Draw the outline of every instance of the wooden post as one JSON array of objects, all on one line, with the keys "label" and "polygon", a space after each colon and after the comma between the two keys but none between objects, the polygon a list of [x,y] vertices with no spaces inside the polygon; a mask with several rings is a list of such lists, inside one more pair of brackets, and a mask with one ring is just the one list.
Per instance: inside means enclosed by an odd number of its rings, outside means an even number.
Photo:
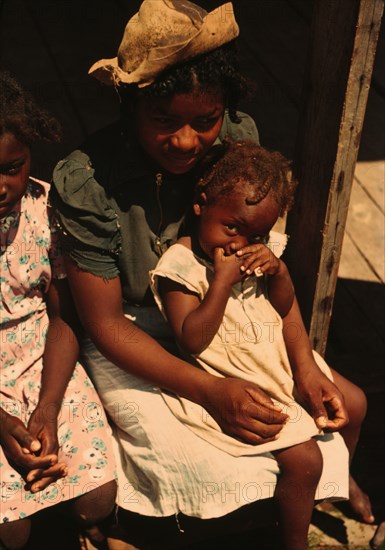
[{"label": "wooden post", "polygon": [[304,320],[309,332],[313,347],[323,355],[325,349],[336,284],[342,244],[352,184],[372,72],[375,52],[385,0],[315,0],[312,35],[308,70],[304,82],[304,98],[297,139],[294,166],[299,183],[294,209],[288,216],[287,231],[290,236],[286,257],[294,282]]}]

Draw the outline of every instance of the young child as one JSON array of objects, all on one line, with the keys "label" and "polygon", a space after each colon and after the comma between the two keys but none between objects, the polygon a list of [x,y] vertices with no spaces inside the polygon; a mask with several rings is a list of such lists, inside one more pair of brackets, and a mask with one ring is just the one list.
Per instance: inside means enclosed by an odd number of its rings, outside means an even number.
[{"label": "young child", "polygon": [[[227,151],[204,175],[198,185],[193,207],[194,217],[189,235],[183,237],[162,256],[155,270],[151,272],[151,284],[159,306],[169,322],[181,349],[191,355],[200,367],[220,377],[241,378],[255,383],[270,396],[272,402],[289,417],[280,434],[262,445],[256,437],[254,445],[243,442],[224,433],[214,419],[200,407],[190,401],[165,393],[164,397],[174,415],[202,438],[230,454],[240,456],[273,452],[281,472],[274,494],[278,505],[280,530],[284,547],[291,550],[307,549],[307,535],[317,488],[322,471],[322,457],[316,440],[322,429],[329,432],[340,430],[352,455],[365,411],[365,398],[361,391],[329,368],[318,354],[312,351],[303,325],[298,324],[296,299],[290,276],[280,256],[286,243],[286,237],[270,231],[274,224],[291,206],[296,185],[291,175],[289,162],[279,153],[268,151],[252,142],[227,142]],[[333,398],[323,395],[320,404],[316,386],[313,395],[301,395],[301,381],[311,372],[334,381],[342,393],[333,388]],[[321,444],[327,445],[329,439],[341,436],[329,433]],[[334,479],[327,482],[338,483],[337,469]],[[349,415],[354,423],[347,424]]]},{"label": "young child", "polygon": [[35,103],[7,73],[0,73],[0,226],[1,248],[1,368],[0,413],[1,418],[0,441],[1,510],[0,541],[8,549],[20,549],[27,543],[30,531],[30,517],[37,512],[70,499],[73,512],[79,525],[96,536],[96,523],[107,517],[114,508],[116,488],[109,427],[97,395],[82,367],[77,363],[78,343],[74,331],[76,325],[60,252],[56,246],[56,238],[50,227],[47,184],[30,178],[31,145],[38,140],[58,140],[57,123]]}]

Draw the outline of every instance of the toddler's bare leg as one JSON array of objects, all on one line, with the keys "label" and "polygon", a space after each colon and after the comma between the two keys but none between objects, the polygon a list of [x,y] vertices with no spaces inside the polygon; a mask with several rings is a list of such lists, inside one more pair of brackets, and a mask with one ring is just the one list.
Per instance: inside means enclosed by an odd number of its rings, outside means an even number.
[{"label": "toddler's bare leg", "polygon": [[0,540],[2,545],[8,550],[21,550],[27,544],[30,534],[31,527],[31,523],[29,519],[24,519],[0,524]]},{"label": "toddler's bare leg", "polygon": [[278,504],[279,522],[283,547],[287,550],[304,550],[308,548],[307,541],[308,531],[312,514],[316,489],[321,475],[323,466],[322,455],[315,440],[311,440],[286,449],[273,452],[276,458],[281,470],[275,492],[275,498]]},{"label": "toddler's bare leg", "polygon": [[[351,462],[358,442],[361,428],[367,409],[367,401],[364,392],[354,384],[333,370],[332,370],[334,381],[337,386],[343,394],[345,399],[345,403],[349,416],[349,424],[343,428],[340,432],[344,440],[349,451],[349,457]],[[372,513],[371,504],[369,498],[357,484],[353,477],[350,474],[349,481],[349,502],[351,510],[363,521],[367,523],[373,523],[375,519]]]}]

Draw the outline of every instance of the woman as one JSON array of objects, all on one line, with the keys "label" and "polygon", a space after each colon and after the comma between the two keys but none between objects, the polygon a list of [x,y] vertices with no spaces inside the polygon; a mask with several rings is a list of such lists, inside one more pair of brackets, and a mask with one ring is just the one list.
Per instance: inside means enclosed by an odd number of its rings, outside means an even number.
[{"label": "woman", "polygon": [[[239,32],[229,3],[210,13],[187,1],[144,0],[138,13],[129,21],[116,59],[99,61],[90,70],[102,81],[115,84],[121,98],[122,114],[120,123],[101,132],[55,167],[52,200],[58,211],[58,221],[67,255],[68,276],[80,316],[89,336],[83,351],[87,365],[113,423],[119,451],[119,511],[129,532],[117,535],[132,543],[135,520],[148,533],[148,523],[143,516],[167,517],[182,514],[196,518],[218,518],[272,494],[278,471],[270,455],[238,459],[211,447],[175,419],[164,402],[158,386],[198,403],[213,416],[224,432],[255,445],[272,440],[282,428],[287,417],[275,409],[270,399],[255,384],[212,376],[179,359],[171,334],[155,306],[148,286],[148,271],[154,268],[160,255],[183,233],[183,216],[192,199],[192,193],[202,159],[226,133],[234,139],[259,139],[254,123],[249,117],[236,111],[237,103],[248,86],[238,71],[233,42]],[[324,476],[321,480],[318,497],[347,497],[347,458],[337,462],[324,455]],[[324,402],[337,401],[339,417],[347,415],[339,390],[324,377],[315,412],[315,417],[326,416]],[[344,444],[337,438],[331,452],[334,457],[346,455]],[[315,383],[310,375],[305,392]]]}]

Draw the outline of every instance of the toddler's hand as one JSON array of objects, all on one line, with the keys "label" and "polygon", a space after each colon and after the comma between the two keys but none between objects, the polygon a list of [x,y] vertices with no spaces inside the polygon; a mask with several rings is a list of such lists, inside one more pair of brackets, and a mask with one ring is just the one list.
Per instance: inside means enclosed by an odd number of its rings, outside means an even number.
[{"label": "toddler's hand", "polygon": [[275,275],[282,269],[286,267],[281,260],[277,258],[269,248],[263,244],[253,244],[236,251],[236,255],[241,261],[240,270],[247,275],[251,274],[255,271],[257,276],[260,276],[264,274]]},{"label": "toddler's hand", "polygon": [[335,384],[331,381],[323,374],[315,363],[308,370],[295,380],[299,394],[307,406],[318,428],[331,432],[338,431],[349,423],[349,419],[345,405],[343,396]]},{"label": "toddler's hand", "polygon": [[236,254],[226,255],[223,248],[216,248],[214,252],[214,270],[216,275],[220,278],[222,282],[231,286],[235,284],[241,280],[246,274],[241,270],[241,260]]}]

